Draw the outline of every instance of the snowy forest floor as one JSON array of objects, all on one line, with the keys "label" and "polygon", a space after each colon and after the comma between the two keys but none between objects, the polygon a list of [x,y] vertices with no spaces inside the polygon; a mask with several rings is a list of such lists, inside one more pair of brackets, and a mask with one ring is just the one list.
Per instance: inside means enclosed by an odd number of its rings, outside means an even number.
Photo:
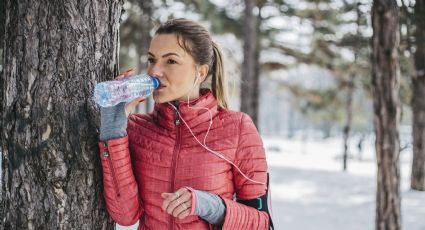
[{"label": "snowy forest floor", "polygon": [[[263,137],[264,143],[266,149],[271,181],[272,204],[275,229],[300,230],[341,230],[374,230],[375,212],[376,170],[375,152],[372,138],[366,139],[363,144],[362,156],[359,160],[359,153],[356,142],[350,147],[351,152],[347,172],[342,172],[342,148],[343,144],[341,138],[321,139],[314,140],[288,139],[273,137]],[[402,152],[400,157],[402,212],[402,224],[404,230],[425,230],[425,192],[410,191],[411,148],[407,148]],[[117,226],[119,230],[137,228],[137,224],[128,228]]]},{"label": "snowy forest floor", "polygon": [[[375,213],[376,179],[376,164],[373,140],[369,139],[364,141],[361,161],[359,157],[357,146],[352,146],[347,172],[342,172],[342,150],[343,144],[341,139],[313,140],[307,142],[299,140],[285,140],[274,138],[264,138],[271,175],[271,187],[273,203],[273,215],[276,229],[294,229],[305,230],[316,229],[337,230],[341,229],[350,230],[361,230],[374,229]],[[410,230],[425,230],[425,192],[410,191],[411,147],[401,152],[400,160],[402,209],[402,221],[403,229]]]}]

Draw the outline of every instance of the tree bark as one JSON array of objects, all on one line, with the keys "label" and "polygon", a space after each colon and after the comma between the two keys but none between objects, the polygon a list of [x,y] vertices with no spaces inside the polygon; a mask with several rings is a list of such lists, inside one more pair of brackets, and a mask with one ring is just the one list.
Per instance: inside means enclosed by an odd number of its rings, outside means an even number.
[{"label": "tree bark", "polygon": [[374,109],[374,126],[376,137],[376,151],[378,171],[377,178],[376,229],[383,230],[401,229],[400,194],[400,169],[399,156],[400,152],[399,133],[400,111],[399,93],[400,75],[398,56],[399,36],[398,29],[399,9],[395,0],[374,0],[372,8],[372,25],[373,29],[372,46],[373,50],[372,55],[372,64],[373,70],[372,77]]},{"label": "tree bark", "polygon": [[412,78],[413,90],[412,105],[413,115],[413,155],[411,181],[411,188],[415,190],[425,191],[425,99],[424,101],[425,95],[425,0],[416,0],[414,12],[414,21],[416,26],[415,37],[416,44],[415,61],[416,74]]},{"label": "tree bark", "polygon": [[50,1],[6,0],[6,20],[4,72],[2,76],[2,114],[1,147],[4,153],[3,198],[0,213],[0,229],[113,229],[115,225],[107,213],[103,197],[102,172],[97,146],[99,121],[99,111],[92,99],[94,84],[99,81],[109,80],[118,73],[119,21],[123,1],[80,0],[76,1]]},{"label": "tree bark", "polygon": [[[3,0],[1,1],[0,2],[0,49],[4,48],[3,47],[3,43],[2,43],[4,38],[4,34],[5,18],[5,1]],[[0,57],[0,64],[2,64],[2,57]]]},{"label": "tree bark", "polygon": [[259,80],[259,66],[258,62],[259,56],[258,45],[257,22],[256,18],[253,14],[253,10],[256,5],[254,0],[245,0],[245,6],[244,29],[243,27],[244,35],[244,43],[243,48],[244,58],[242,66],[241,87],[241,111],[246,113],[250,116],[254,123],[258,126],[258,102]]}]

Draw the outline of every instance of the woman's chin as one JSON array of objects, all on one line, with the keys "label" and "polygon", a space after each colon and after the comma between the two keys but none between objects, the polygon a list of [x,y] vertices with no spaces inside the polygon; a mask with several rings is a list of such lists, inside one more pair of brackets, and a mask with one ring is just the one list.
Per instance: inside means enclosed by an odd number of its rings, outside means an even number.
[{"label": "woman's chin", "polygon": [[153,98],[154,102],[157,103],[165,103],[170,101],[172,100],[167,100],[167,98],[163,97],[159,96],[161,95],[155,95],[154,93]]}]

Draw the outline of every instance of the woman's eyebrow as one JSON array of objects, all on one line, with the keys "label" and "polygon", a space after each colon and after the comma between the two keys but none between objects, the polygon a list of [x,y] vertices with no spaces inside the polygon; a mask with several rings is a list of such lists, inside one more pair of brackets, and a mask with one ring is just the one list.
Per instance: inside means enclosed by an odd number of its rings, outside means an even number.
[{"label": "woman's eyebrow", "polygon": [[[171,52],[163,55],[162,56],[163,58],[166,57],[174,55],[178,57],[179,57],[181,56],[176,53]],[[153,53],[149,52],[148,53],[149,55],[153,57],[155,57],[155,55]]]},{"label": "woman's eyebrow", "polygon": [[162,55],[162,57],[166,57],[174,55],[178,57],[181,57],[176,53],[171,53],[173,52]]}]

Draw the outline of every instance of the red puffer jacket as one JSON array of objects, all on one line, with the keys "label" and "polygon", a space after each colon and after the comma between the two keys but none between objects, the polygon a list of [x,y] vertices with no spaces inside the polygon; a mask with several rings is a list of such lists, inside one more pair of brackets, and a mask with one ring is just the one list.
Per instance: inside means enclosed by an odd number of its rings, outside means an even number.
[{"label": "red puffer jacket", "polygon": [[[234,201],[234,193],[238,199],[247,200],[262,196],[266,193],[266,185],[251,182],[242,176],[232,165],[209,152],[199,145],[184,124],[178,117],[174,109],[168,103],[156,104],[153,114],[134,114],[129,117],[127,132],[128,136],[99,143],[102,166],[103,166],[104,195],[109,213],[118,224],[127,226],[135,223],[140,220],[138,229],[216,229],[196,215],[189,216],[181,220],[161,211],[162,202],[161,193],[166,192],[173,192],[184,186],[217,194],[224,200],[226,207],[225,219],[222,228],[234,230],[239,229],[268,229],[269,223],[269,217],[267,213]],[[216,101],[210,90],[203,90],[201,97],[190,102],[191,106],[208,107],[212,111],[213,123],[206,142],[210,149],[218,151],[232,161],[251,179],[265,183],[267,179],[267,166],[264,150],[261,139],[252,121],[246,114],[225,110],[218,110]],[[179,110],[183,118],[202,143],[209,125],[210,117],[208,110],[196,108],[189,108],[187,102],[180,102]]]}]

